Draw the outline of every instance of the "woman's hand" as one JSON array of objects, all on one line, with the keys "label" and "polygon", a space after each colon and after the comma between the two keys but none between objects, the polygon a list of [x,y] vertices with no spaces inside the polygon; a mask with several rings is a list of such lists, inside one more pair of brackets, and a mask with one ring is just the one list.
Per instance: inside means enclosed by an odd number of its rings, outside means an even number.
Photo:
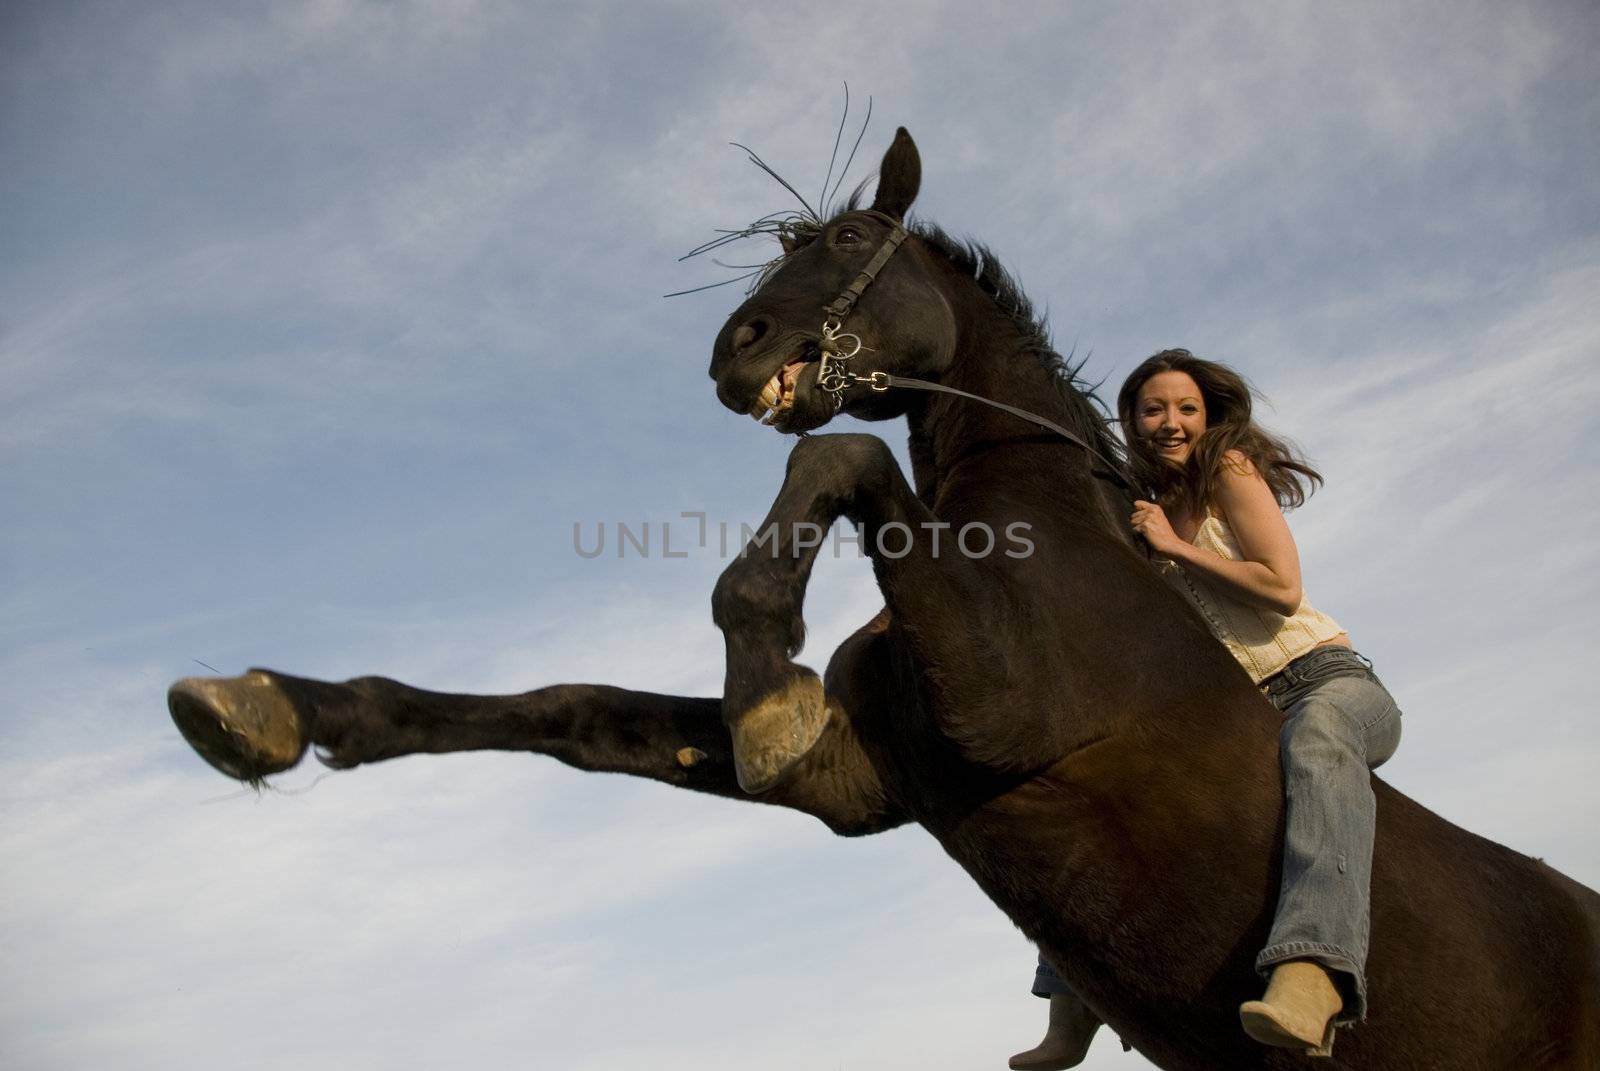
[{"label": "woman's hand", "polygon": [[1181,548],[1189,546],[1174,531],[1162,507],[1158,504],[1144,500],[1137,500],[1131,520],[1133,530],[1144,537],[1154,552],[1168,558],[1176,558],[1181,552]]}]

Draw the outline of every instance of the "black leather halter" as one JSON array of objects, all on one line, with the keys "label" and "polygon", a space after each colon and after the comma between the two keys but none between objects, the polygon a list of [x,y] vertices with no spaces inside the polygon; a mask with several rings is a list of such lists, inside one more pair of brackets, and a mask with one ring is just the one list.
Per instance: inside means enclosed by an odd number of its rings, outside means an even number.
[{"label": "black leather halter", "polygon": [[867,209],[864,214],[883,222],[890,227],[889,233],[867,265],[835,300],[824,307],[824,311],[832,318],[841,322],[851,311],[863,292],[907,237],[908,232],[902,223],[883,213]]},{"label": "black leather halter", "polygon": [[846,364],[863,349],[860,337],[843,331],[844,321],[864,292],[908,236],[908,231],[901,222],[881,212],[867,209],[864,213],[888,225],[890,232],[866,266],[832,302],[824,306],[825,317],[819,341],[821,358],[817,382],[818,387],[833,398],[835,413],[843,407],[845,389],[859,383],[880,394],[895,387],[943,393],[969,399],[1009,413],[1049,430],[1081,448],[1104,465],[1109,476],[1127,491],[1134,492],[1118,465],[1080,437],[1048,419],[1014,406],[931,381],[893,375],[880,370],[863,376],[850,371]]}]

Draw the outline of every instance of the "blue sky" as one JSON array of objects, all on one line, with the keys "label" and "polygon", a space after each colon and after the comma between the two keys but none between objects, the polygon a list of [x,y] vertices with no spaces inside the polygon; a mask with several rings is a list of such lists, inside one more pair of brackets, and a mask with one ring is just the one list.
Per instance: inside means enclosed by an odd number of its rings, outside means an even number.
[{"label": "blue sky", "polygon": [[[1263,418],[1304,445],[1329,483],[1293,520],[1311,596],[1349,628],[1406,710],[1405,740],[1383,776],[1452,820],[1600,885],[1597,703],[1588,676],[1599,602],[1600,98],[1591,69],[1600,19],[1589,4],[1015,4],[982,21],[960,4],[499,4],[7,4],[0,16],[0,854],[0,1060],[17,1068],[564,1066],[936,1069],[996,1066],[1043,1029],[1026,943],[920,830],[842,842],[808,819],[505,754],[415,758],[323,778],[309,766],[263,797],[237,793],[189,752],[167,720],[163,689],[204,662],[231,674],[253,664],[335,679],[375,672],[450,691],[517,691],[565,679],[715,695],[723,669],[708,604],[717,555],[579,558],[572,525],[682,523],[681,511],[755,523],[776,491],[789,442],[716,404],[704,371],[732,289],[665,301],[660,294],[721,278],[713,264],[675,259],[713,231],[786,206],[781,192],[726,143],[744,141],[809,192],[821,183],[846,81],[875,111],[853,179],[869,173],[897,124],[910,128],[925,159],[920,215],[992,245],[1049,315],[1056,340],[1112,385],[1149,352],[1177,344],[1244,369],[1269,399]],[[811,665],[879,605],[862,562],[824,561],[807,600]],[[1089,1068],[1145,1067],[1102,1037]]]}]

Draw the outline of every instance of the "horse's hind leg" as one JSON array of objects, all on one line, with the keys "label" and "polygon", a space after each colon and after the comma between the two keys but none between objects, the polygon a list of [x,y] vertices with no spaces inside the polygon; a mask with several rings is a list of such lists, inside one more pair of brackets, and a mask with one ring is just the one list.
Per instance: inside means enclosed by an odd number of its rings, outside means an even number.
[{"label": "horse's hind leg", "polygon": [[[374,676],[334,684],[262,670],[253,670],[237,678],[195,678],[177,682],[169,692],[169,708],[183,735],[208,762],[231,777],[254,782],[292,766],[313,746],[326,764],[342,769],[410,754],[481,750],[520,751],[548,755],[580,770],[629,774],[696,791],[748,801],[735,776],[732,748],[718,699],[683,697],[586,684],[559,684],[516,695],[494,696],[435,693]],[[849,716],[853,707],[864,711],[882,699],[873,685],[878,674],[867,668],[865,682],[847,678],[829,699],[830,717],[816,765],[825,777],[796,776],[760,801],[812,814],[838,832],[859,835],[891,827],[905,820],[864,756]],[[871,658],[869,634],[846,641],[853,665]]]}]

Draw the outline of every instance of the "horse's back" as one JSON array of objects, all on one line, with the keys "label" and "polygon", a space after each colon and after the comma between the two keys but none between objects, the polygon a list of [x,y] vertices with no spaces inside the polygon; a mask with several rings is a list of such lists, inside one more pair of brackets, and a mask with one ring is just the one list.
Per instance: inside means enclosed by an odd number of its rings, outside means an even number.
[{"label": "horse's back", "polygon": [[1374,1067],[1600,1068],[1600,896],[1542,862],[1463,829],[1375,778],[1379,816],[1372,879],[1372,933],[1367,974],[1371,1009],[1367,1025],[1349,1032],[1347,1052],[1353,1057],[1371,1047]]}]

